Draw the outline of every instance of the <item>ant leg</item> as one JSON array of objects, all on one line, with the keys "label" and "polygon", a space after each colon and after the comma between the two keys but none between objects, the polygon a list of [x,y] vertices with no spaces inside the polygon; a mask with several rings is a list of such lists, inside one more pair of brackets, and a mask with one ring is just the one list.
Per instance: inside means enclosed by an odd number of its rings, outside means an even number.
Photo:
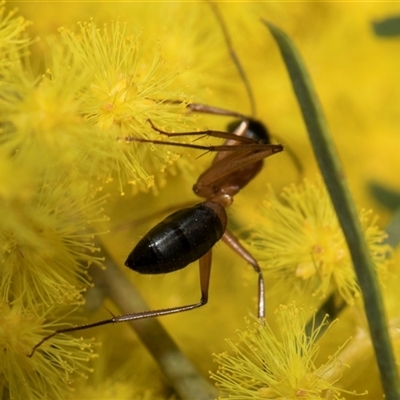
[{"label": "ant leg", "polygon": [[238,112],[237,112],[220,108],[199,103],[191,103],[187,105],[188,110],[189,109],[193,112],[209,114],[227,116],[235,117],[246,120],[250,118]]},{"label": "ant leg", "polygon": [[67,328],[57,330],[45,337],[33,347],[31,353],[27,356],[31,359],[35,352],[42,344],[58,334],[83,330],[104,325],[142,319],[147,318],[156,317],[178,313],[198,308],[206,304],[208,300],[209,283],[210,279],[211,263],[212,258],[210,250],[199,259],[200,277],[201,298],[200,302],[190,305],[158,310],[140,312],[118,316],[92,323],[89,323]]},{"label": "ant leg", "polygon": [[208,297],[210,278],[211,269],[212,261],[212,250],[210,250],[199,259],[200,286],[201,290],[201,298],[199,306],[205,305],[208,301]]},{"label": "ant leg", "polygon": [[[192,112],[195,112],[209,114],[227,116],[236,117],[242,119],[249,119],[249,117],[235,111],[233,111],[200,103],[188,103],[186,107],[188,109]],[[180,100],[163,100],[163,103],[176,104],[180,104],[183,102]]]},{"label": "ant leg", "polygon": [[235,236],[227,229],[221,239],[234,251],[251,265],[255,271],[258,275],[258,316],[261,320],[265,320],[265,286],[262,271],[258,263],[250,253],[243,247]]},{"label": "ant leg", "polygon": [[[155,126],[153,122],[149,118],[148,121],[151,125],[153,130],[159,133],[168,137],[191,136],[199,136],[199,138],[208,136],[221,138],[229,140],[233,140],[244,143],[250,143],[254,144],[255,142],[253,139],[233,133],[222,131],[208,130],[192,132],[183,132],[173,133],[167,132]],[[243,120],[243,124],[241,127],[241,132],[248,130],[249,120]]]},{"label": "ant leg", "polygon": [[[212,152],[224,151],[235,152],[246,151],[250,152],[249,157],[245,157],[243,161],[247,165],[260,160],[283,150],[283,146],[279,144],[275,145],[271,144],[259,143],[250,138],[243,136],[239,136],[233,133],[219,131],[209,130],[197,132],[187,132],[171,134],[156,127],[151,120],[148,120],[155,131],[168,136],[205,136],[218,137],[236,141],[237,142],[243,142],[234,146],[229,144],[221,145],[198,145],[191,143],[183,143],[131,137],[129,136],[122,139],[128,142],[134,142],[149,143],[191,148],[204,150]],[[236,170],[241,168],[241,166],[233,168]]]},{"label": "ant leg", "polygon": [[[255,157],[263,159],[270,155],[274,154],[283,150],[283,146],[281,145],[260,144],[252,142],[234,146],[230,145],[198,145],[191,143],[187,143],[171,142],[159,140],[148,139],[129,137],[125,137],[124,140],[128,142],[134,142],[158,144],[170,146],[190,148],[204,150],[210,152],[229,151],[227,152],[252,151],[263,151],[267,155]],[[219,136],[219,131],[206,131],[205,133],[200,132],[195,134],[214,136]],[[233,135],[233,140],[240,141],[246,138]],[[221,132],[226,136],[230,134],[225,132]],[[187,136],[191,132],[184,134]],[[247,164],[251,164],[250,160]]]}]

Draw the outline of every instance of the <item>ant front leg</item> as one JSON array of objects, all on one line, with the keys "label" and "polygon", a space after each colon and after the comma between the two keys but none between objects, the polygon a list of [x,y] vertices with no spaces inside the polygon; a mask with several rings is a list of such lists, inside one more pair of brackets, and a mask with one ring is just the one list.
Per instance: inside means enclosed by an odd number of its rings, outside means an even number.
[{"label": "ant front leg", "polygon": [[[249,117],[235,111],[225,109],[200,103],[188,103],[186,107],[190,112],[194,112],[208,114],[234,117],[245,120],[250,118]],[[179,100],[164,100],[163,103],[176,104],[180,104],[183,102]]]},{"label": "ant front leg", "polygon": [[[138,138],[132,137],[125,137],[124,140],[128,142],[153,143],[151,144],[163,145],[196,149],[212,152],[236,152],[240,151],[245,152],[259,152],[258,155],[251,155],[251,157],[244,157],[243,160],[245,164],[251,163],[255,160],[263,159],[273,154],[283,150],[283,145],[272,145],[263,143],[259,143],[253,139],[243,136],[238,136],[232,133],[221,131],[209,130],[193,132],[169,133],[158,128],[149,119],[149,122],[156,131],[167,136],[207,136],[227,139],[224,145],[199,145],[192,143],[188,143],[172,142],[160,140]],[[228,143],[229,139],[239,143],[234,146]],[[232,164],[233,169],[239,169],[240,167],[235,166]]]},{"label": "ant front leg", "polygon": [[222,238],[223,241],[236,253],[250,264],[258,275],[258,318],[264,321],[265,319],[265,286],[262,271],[258,263],[250,253],[243,247],[235,236],[228,230],[226,230]]},{"label": "ant front leg", "polygon": [[189,109],[193,112],[209,114],[214,115],[228,116],[232,117],[236,117],[240,119],[245,120],[249,119],[248,117],[240,113],[233,111],[220,108],[199,103],[191,103],[187,105],[188,110]]},{"label": "ant front leg", "polygon": [[[223,131],[209,130],[209,129],[201,131],[189,132],[185,132],[171,133],[163,130],[154,125],[154,124],[149,118],[148,121],[152,127],[153,130],[159,133],[168,137],[192,136],[196,136],[200,138],[209,136],[210,137],[215,137],[224,139],[229,140],[235,140],[240,142],[244,144],[254,143],[254,140],[240,135],[238,140],[237,134]],[[244,131],[248,128],[249,122],[248,120],[243,120],[241,130]],[[162,142],[162,144],[168,144],[168,142]],[[140,141],[144,141],[141,138]],[[178,142],[177,145],[181,145]]]}]

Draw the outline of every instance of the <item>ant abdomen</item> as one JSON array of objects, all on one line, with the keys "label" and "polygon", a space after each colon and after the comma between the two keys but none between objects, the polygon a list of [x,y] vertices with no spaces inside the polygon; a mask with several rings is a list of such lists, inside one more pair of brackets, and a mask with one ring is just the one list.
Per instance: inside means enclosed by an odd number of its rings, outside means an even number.
[{"label": "ant abdomen", "polygon": [[138,243],[129,255],[124,265],[142,274],[156,274],[172,272],[183,268],[197,260],[205,254],[220,240],[226,229],[226,213],[224,207],[216,202],[208,201],[176,212],[170,215],[149,231]]}]

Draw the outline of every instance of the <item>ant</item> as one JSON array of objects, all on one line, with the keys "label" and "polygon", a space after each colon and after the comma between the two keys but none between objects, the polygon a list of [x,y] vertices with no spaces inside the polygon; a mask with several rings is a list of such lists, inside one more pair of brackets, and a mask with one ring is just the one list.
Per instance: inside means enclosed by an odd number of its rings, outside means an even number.
[{"label": "ant", "polygon": [[[164,274],[181,269],[195,261],[199,260],[201,297],[199,302],[188,305],[116,316],[100,321],[57,330],[45,337],[34,346],[28,357],[32,357],[36,350],[46,341],[58,334],[87,329],[103,325],[174,314],[199,308],[208,302],[208,297],[212,257],[212,249],[219,240],[224,241],[229,247],[250,264],[258,275],[258,317],[263,321],[265,317],[265,292],[263,275],[259,264],[227,228],[227,217],[226,208],[231,205],[236,194],[255,178],[262,168],[264,159],[283,150],[283,146],[279,144],[271,144],[269,134],[266,128],[261,122],[236,112],[193,102],[187,106],[190,112],[206,113],[239,118],[239,122],[229,125],[230,132],[208,130],[200,132],[186,132],[170,134],[158,128],[149,120],[153,129],[163,135],[169,136],[211,136],[225,139],[225,143],[221,145],[209,146],[127,137],[126,141],[139,142],[195,148],[217,153],[210,167],[201,174],[193,187],[194,194],[206,200],[193,206],[174,212],[149,231],[137,244],[125,261],[125,265],[131,269],[142,274]],[[245,75],[231,45],[228,33],[216,6],[212,4],[213,10],[219,21],[231,55],[244,82],[253,106],[253,97]]]}]

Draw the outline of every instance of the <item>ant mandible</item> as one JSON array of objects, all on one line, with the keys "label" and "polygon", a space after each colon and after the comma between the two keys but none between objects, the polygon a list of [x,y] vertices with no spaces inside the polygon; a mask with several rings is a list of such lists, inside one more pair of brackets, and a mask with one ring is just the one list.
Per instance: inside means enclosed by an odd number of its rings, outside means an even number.
[{"label": "ant mandible", "polygon": [[[87,329],[103,325],[174,314],[199,308],[208,302],[209,285],[212,260],[212,248],[221,239],[234,251],[251,265],[258,275],[258,317],[263,321],[265,317],[265,292],[263,275],[259,264],[227,228],[227,215],[225,209],[232,204],[234,196],[250,182],[262,169],[264,159],[283,150],[283,146],[279,144],[271,144],[268,131],[261,122],[236,112],[197,103],[188,104],[188,111],[229,116],[241,119],[230,126],[231,132],[208,130],[200,132],[186,132],[171,134],[158,128],[149,120],[153,129],[163,135],[170,136],[211,136],[225,139],[225,143],[221,145],[209,146],[127,137],[125,141],[130,141],[195,148],[217,153],[210,167],[202,173],[193,187],[194,194],[206,200],[200,203],[173,213],[155,226],[139,241],[126,260],[125,265],[131,269],[142,274],[162,274],[172,272],[183,268],[195,261],[199,260],[201,298],[198,303],[170,308],[127,314],[95,322],[57,330],[45,337],[34,346],[28,357],[32,357],[35,352],[42,344],[58,334]],[[216,6],[212,5],[223,31],[232,58],[246,86],[253,107],[253,97],[245,75],[230,43],[229,36]]]}]

